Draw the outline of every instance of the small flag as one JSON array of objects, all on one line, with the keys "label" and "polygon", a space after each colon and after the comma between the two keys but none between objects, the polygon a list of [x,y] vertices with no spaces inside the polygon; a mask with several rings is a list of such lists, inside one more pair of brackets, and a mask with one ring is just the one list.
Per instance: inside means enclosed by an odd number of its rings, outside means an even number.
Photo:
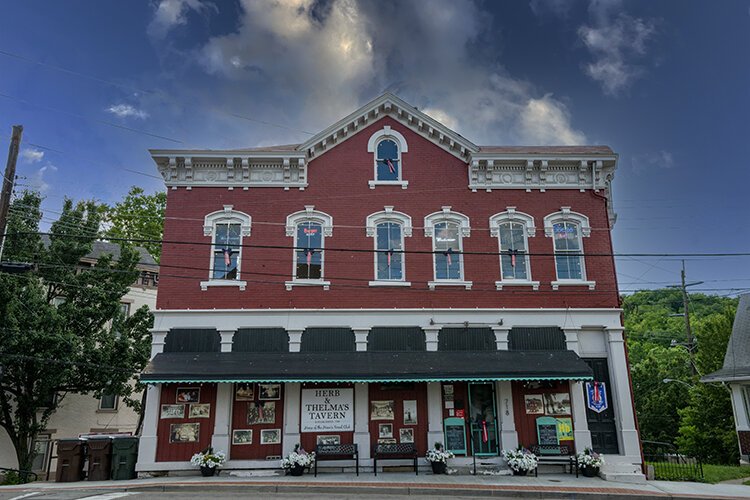
[{"label": "small flag", "polygon": [[304,251],[306,255],[306,261],[308,266],[312,265],[311,264],[311,259],[314,252],[315,251],[311,248],[305,248]]},{"label": "small flag", "polygon": [[386,253],[387,257],[387,266],[390,267],[391,265],[391,261],[394,251],[393,249],[389,249]]},{"label": "small flag", "polygon": [[223,247],[224,262],[226,266],[230,266],[231,265],[231,261],[232,249],[228,247],[224,248]]},{"label": "small flag", "polygon": [[449,247],[447,251],[443,254],[445,254],[447,258],[447,265],[450,266],[452,265],[452,261],[451,254],[453,253],[452,248]]},{"label": "small flag", "polygon": [[482,420],[482,439],[484,443],[488,443],[488,433],[487,424],[486,420]]},{"label": "small flag", "polygon": [[396,171],[395,167],[391,160],[392,159],[385,159],[385,162],[388,167],[390,173],[395,173]]}]

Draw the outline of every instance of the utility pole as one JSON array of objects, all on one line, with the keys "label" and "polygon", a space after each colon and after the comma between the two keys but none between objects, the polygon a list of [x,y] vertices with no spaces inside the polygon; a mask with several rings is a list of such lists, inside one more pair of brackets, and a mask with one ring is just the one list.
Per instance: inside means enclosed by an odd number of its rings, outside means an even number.
[{"label": "utility pole", "polygon": [[16,125],[12,127],[12,134],[3,182],[2,190],[0,193],[0,261],[1,261],[5,240],[6,231],[9,208],[14,185],[17,160],[23,129],[23,125]]},{"label": "utility pole", "polygon": [[[682,343],[672,340],[671,346],[683,345],[688,350],[690,361],[691,372],[694,377],[697,373],[694,358],[694,351],[696,347],[692,333],[689,312],[689,299],[687,289],[687,287],[705,283],[701,281],[689,283],[686,283],[685,261],[682,259],[681,281],[681,285],[671,285],[667,288],[680,288],[682,293],[684,313],[681,315],[684,316],[686,338],[686,342]],[[679,316],[679,314],[675,314],[674,316]]]}]

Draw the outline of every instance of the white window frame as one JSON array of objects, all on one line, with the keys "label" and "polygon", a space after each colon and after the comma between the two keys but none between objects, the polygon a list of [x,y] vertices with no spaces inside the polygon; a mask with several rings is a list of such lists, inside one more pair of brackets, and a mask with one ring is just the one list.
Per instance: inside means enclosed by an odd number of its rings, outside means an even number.
[{"label": "white window frame", "polygon": [[[294,238],[293,248],[292,273],[292,280],[285,282],[286,291],[290,291],[296,286],[321,286],[325,290],[329,290],[330,286],[330,281],[325,280],[325,255],[324,251],[326,238],[333,236],[333,217],[326,213],[321,211],[316,211],[314,205],[306,205],[305,210],[293,213],[287,216],[286,227],[286,236]],[[297,230],[299,223],[310,222],[320,224],[322,228],[321,243],[321,279],[299,279],[296,277],[297,263]]]},{"label": "white window frame", "polygon": [[42,469],[32,470],[32,472],[46,472],[48,467],[50,454],[52,450],[52,446],[53,442],[52,438],[52,434],[48,432],[43,432],[38,434],[33,444],[34,449],[36,449],[36,443],[46,443],[44,451],[44,455],[42,459]]},{"label": "white window frame", "polygon": [[576,225],[578,229],[578,233],[580,241],[581,261],[581,279],[557,279],[551,282],[552,289],[557,290],[562,286],[587,286],[590,290],[594,290],[596,285],[595,281],[587,280],[587,274],[583,239],[591,236],[591,228],[589,222],[589,218],[583,214],[571,211],[570,207],[563,206],[560,211],[548,215],[544,217],[544,224],[545,236],[552,239],[552,246],[554,255],[556,276],[558,276],[557,265],[557,253],[554,242],[554,224],[565,222]]},{"label": "white window frame", "polygon": [[[497,290],[502,290],[504,286],[531,286],[533,290],[539,290],[540,281],[532,281],[530,261],[529,238],[536,236],[536,228],[534,223],[534,219],[531,215],[517,211],[515,206],[508,206],[505,211],[495,214],[489,218],[490,234],[497,239],[498,244],[500,268],[500,280],[496,281],[495,284]],[[520,224],[524,226],[524,243],[526,250],[524,256],[527,274],[527,279],[521,280],[503,277],[502,264],[502,253],[503,251],[500,236],[500,224],[511,223]]]},{"label": "white window frame", "polygon": [[211,236],[211,242],[209,264],[209,279],[200,283],[201,290],[206,291],[209,287],[222,286],[238,287],[240,291],[246,290],[247,282],[240,279],[241,275],[241,271],[243,247],[240,246],[237,258],[237,278],[233,280],[219,279],[213,279],[213,270],[215,255],[215,243],[216,231],[215,229],[217,224],[239,224],[241,229],[240,236],[240,245],[242,245],[244,238],[251,236],[251,230],[252,220],[251,216],[243,212],[233,210],[233,205],[224,205],[222,210],[213,212],[205,216],[204,221],[204,236]]},{"label": "white window frame", "polygon": [[[408,153],[408,143],[403,135],[389,126],[384,126],[384,128],[375,132],[368,140],[367,151],[373,154],[373,179],[368,182],[370,189],[375,189],[376,186],[381,185],[401,186],[405,190],[408,186],[408,181],[403,180],[403,153]],[[377,151],[378,145],[384,140],[390,140],[396,143],[398,150],[398,180],[378,180],[377,175]]]},{"label": "white window frame", "polygon": [[[430,290],[434,290],[438,286],[463,286],[467,290],[471,289],[473,282],[465,280],[464,251],[464,238],[470,237],[471,230],[469,217],[461,213],[457,212],[451,210],[452,206],[443,206],[441,211],[432,213],[428,215],[424,218],[424,236],[431,238],[432,248],[433,253],[432,257],[433,263],[432,267],[434,280],[427,283]],[[460,279],[437,279],[435,269],[436,261],[434,231],[435,225],[444,222],[455,223],[458,227],[459,245]]]},{"label": "white window frame", "polygon": [[98,403],[98,411],[101,412],[114,412],[118,411],[119,401],[119,397],[118,395],[114,395],[114,403],[113,408],[103,408],[102,405],[102,397],[99,398]]},{"label": "white window frame", "polygon": [[412,220],[410,216],[404,213],[393,210],[394,206],[385,206],[383,211],[370,214],[366,219],[366,235],[373,238],[373,247],[375,251],[373,256],[374,268],[374,280],[369,282],[369,286],[399,286],[406,287],[411,286],[410,282],[406,281],[406,263],[405,254],[402,254],[402,278],[399,280],[386,280],[378,279],[377,271],[377,258],[378,254],[377,239],[377,225],[388,222],[398,224],[401,228],[401,248],[405,251],[405,237],[412,237]]}]

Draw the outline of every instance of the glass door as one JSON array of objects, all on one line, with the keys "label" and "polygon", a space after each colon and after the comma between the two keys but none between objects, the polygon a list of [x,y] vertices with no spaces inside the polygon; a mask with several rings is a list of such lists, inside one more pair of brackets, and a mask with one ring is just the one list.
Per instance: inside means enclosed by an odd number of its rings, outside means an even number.
[{"label": "glass door", "polygon": [[470,434],[472,450],[473,454],[479,456],[495,456],[499,454],[499,444],[496,413],[495,391],[493,383],[469,383],[469,408]]}]

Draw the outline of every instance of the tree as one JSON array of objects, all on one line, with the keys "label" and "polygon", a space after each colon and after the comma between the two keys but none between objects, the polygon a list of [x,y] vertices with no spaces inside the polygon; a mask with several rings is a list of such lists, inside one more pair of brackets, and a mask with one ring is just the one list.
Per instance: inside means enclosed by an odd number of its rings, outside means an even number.
[{"label": "tree", "polygon": [[35,263],[35,270],[26,274],[0,274],[0,422],[14,446],[20,470],[30,470],[34,456],[34,440],[45,428],[48,420],[68,393],[91,394],[99,398],[103,393],[120,395],[125,403],[136,407],[140,403],[132,399],[136,374],[141,371],[149,358],[151,315],[145,305],[127,318],[120,312],[119,301],[139,275],[136,266],[139,254],[129,246],[123,244],[118,262],[105,255],[92,267],[84,269],[79,265],[80,259],[91,251],[102,217],[102,208],[91,201],[75,203],[66,198],[59,219],[51,225],[46,243],[39,234],[41,196],[35,193],[26,192],[11,205],[4,258]]},{"label": "tree", "polygon": [[107,227],[105,234],[108,238],[116,238],[155,240],[157,242],[143,242],[138,244],[147,249],[157,262],[160,258],[166,203],[166,192],[158,192],[148,195],[144,194],[144,190],[140,187],[132,186],[124,199],[112,206],[105,206],[104,220]]}]

